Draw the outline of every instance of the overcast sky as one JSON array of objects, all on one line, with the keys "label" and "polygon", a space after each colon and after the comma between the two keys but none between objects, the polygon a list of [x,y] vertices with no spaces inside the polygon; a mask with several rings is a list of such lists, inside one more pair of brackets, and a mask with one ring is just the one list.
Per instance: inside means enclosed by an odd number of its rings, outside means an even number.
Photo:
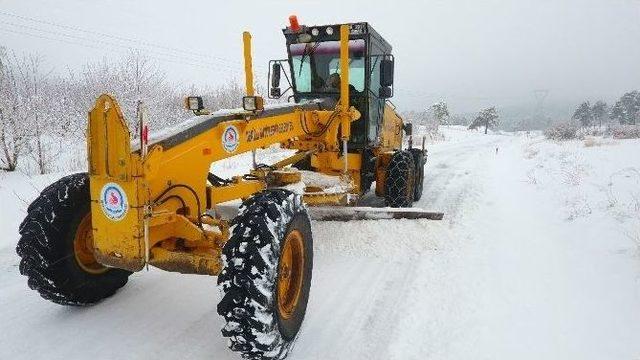
[{"label": "overcast sky", "polygon": [[47,65],[61,71],[80,68],[85,63],[106,57],[118,58],[130,47],[145,49],[158,60],[172,81],[202,84],[219,84],[233,77],[241,78],[241,34],[243,30],[252,31],[254,41],[254,63],[261,66],[255,71],[265,73],[268,59],[285,57],[284,42],[281,30],[290,14],[296,14],[304,25],[367,21],[393,46],[396,60],[395,103],[403,109],[421,109],[440,99],[447,101],[453,111],[475,111],[486,105],[503,106],[532,103],[534,89],[549,89],[549,101],[575,102],[602,98],[611,101],[626,91],[640,88],[640,0],[427,0],[420,2],[388,0],[348,1],[343,0],[303,1],[158,1],[0,0],[0,44],[18,52],[39,52],[46,56]]}]

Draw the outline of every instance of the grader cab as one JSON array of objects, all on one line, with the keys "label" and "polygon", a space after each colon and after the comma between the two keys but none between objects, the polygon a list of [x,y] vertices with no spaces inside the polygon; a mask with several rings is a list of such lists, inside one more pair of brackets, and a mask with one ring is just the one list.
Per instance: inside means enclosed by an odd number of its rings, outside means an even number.
[{"label": "grader cab", "polygon": [[[63,305],[89,305],[106,298],[126,284],[129,275],[150,265],[167,271],[217,276],[223,295],[217,309],[226,322],[221,334],[229,338],[230,348],[252,359],[281,359],[289,352],[305,315],[312,273],[313,249],[309,205],[319,220],[383,218],[413,218],[442,219],[442,214],[407,208],[421,196],[426,150],[412,147],[410,125],[404,124],[387,100],[393,95],[393,59],[390,46],[366,23],[303,27],[294,16],[285,31],[288,59],[270,62],[270,98],[288,96],[290,102],[264,106],[264,99],[254,93],[250,34],[243,35],[247,95],[242,99],[244,109],[209,112],[199,97],[187,97],[185,104],[196,116],[173,128],[150,135],[142,117],[138,139],[134,142],[116,99],[106,94],[99,97],[89,115],[87,136],[89,172],[67,176],[43,190],[31,206],[20,228],[21,238],[17,246],[22,274],[28,276],[28,284],[44,298]],[[248,152],[254,152],[253,170],[246,174],[227,179],[209,171],[214,162]],[[275,144],[295,151],[293,155],[275,164],[256,164],[255,151]],[[388,208],[353,207],[375,181],[375,193],[384,198]],[[225,220],[217,210],[219,204],[237,199],[244,200],[235,218]],[[403,150],[403,132],[409,134],[408,148]],[[288,81],[286,90],[281,88],[283,75]]]}]

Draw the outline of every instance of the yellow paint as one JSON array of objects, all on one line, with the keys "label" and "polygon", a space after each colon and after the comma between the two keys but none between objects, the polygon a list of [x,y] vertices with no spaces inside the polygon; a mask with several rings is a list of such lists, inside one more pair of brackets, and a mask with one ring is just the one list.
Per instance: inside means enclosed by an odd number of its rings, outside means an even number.
[{"label": "yellow paint", "polygon": [[340,28],[340,75],[341,79],[340,90],[340,103],[342,111],[341,124],[341,135],[342,140],[346,140],[350,138],[350,119],[348,115],[349,103],[349,25],[344,24]]},{"label": "yellow paint", "polygon": [[341,205],[343,206],[348,205],[348,197],[346,193],[337,193],[333,194],[319,193],[305,193],[303,197],[304,202],[310,206],[337,205]]},{"label": "yellow paint", "polygon": [[216,251],[208,251],[200,249],[196,249],[185,251],[169,250],[163,247],[156,247],[151,250],[150,264],[154,266],[167,271],[176,272],[187,274],[196,274],[216,276],[221,270],[222,265],[220,259],[220,253]]},{"label": "yellow paint", "polygon": [[386,179],[386,170],[391,158],[393,154],[392,150],[387,152],[381,152],[377,154],[376,159],[377,163],[376,164],[376,187],[375,191],[377,196],[384,196],[384,187]]},{"label": "yellow paint", "polygon": [[210,203],[217,204],[240,198],[246,198],[257,192],[258,192],[266,188],[266,183],[262,180],[254,180],[248,181],[244,180],[240,180],[236,183],[233,183],[229,185],[218,187],[211,187],[211,192]]},{"label": "yellow paint", "polygon": [[[311,165],[315,168],[324,169],[323,173],[334,174],[341,172],[345,159],[336,152],[322,152],[313,155],[311,158]],[[348,155],[348,170],[355,170],[359,171],[361,167],[361,158],[360,154],[350,153]]]},{"label": "yellow paint", "polygon": [[251,40],[252,38],[250,33],[245,31],[243,34],[243,51],[245,71],[246,96],[254,96],[253,73],[252,63],[251,44]]},{"label": "yellow paint", "polygon": [[391,106],[387,103],[384,108],[381,135],[381,150],[386,151],[394,149],[400,149],[402,146],[402,133],[403,121]]},{"label": "yellow paint", "polygon": [[[146,201],[144,197],[145,193],[139,190],[141,186],[139,159],[137,155],[130,153],[130,135],[120,109],[115,99],[107,95],[102,95],[97,99],[95,108],[89,113],[88,141],[89,166],[93,239],[93,243],[96,259],[103,264],[116,266],[134,271],[142,269],[144,262],[144,245],[141,241],[143,212],[142,204]],[[100,197],[103,189],[108,183],[114,183],[124,190],[128,201],[128,208],[125,216],[117,221],[110,219],[103,210],[103,201]]]}]

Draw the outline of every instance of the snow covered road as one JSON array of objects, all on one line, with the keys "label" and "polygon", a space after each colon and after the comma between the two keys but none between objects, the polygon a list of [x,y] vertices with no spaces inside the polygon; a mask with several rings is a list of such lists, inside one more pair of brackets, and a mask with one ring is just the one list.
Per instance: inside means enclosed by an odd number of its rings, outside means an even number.
[{"label": "snow covered road", "polygon": [[[527,177],[537,160],[523,156],[533,140],[510,136],[470,134],[466,131],[447,129],[448,141],[432,145],[426,171],[424,195],[416,206],[445,212],[445,221],[380,220],[345,223],[313,223],[315,247],[314,274],[307,316],[291,359],[640,359],[640,260],[633,241],[618,223],[592,213],[568,222],[562,203],[553,192]],[[0,179],[0,202],[4,204],[0,225],[0,358],[107,359],[119,358],[238,359],[237,355],[228,350],[219,330],[223,323],[214,310],[219,299],[214,279],[201,276],[184,276],[155,270],[134,274],[125,288],[93,308],[63,308],[44,300],[26,287],[26,278],[19,275],[14,247],[17,240],[17,226],[24,213],[9,213],[10,204],[26,209],[17,197],[30,201],[53,176],[20,183],[13,178]],[[364,201],[373,206],[380,201],[370,197]]]}]

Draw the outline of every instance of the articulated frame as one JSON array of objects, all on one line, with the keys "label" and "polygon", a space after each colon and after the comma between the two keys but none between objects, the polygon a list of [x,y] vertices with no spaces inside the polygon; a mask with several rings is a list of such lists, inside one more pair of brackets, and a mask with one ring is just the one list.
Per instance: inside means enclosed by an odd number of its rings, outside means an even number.
[{"label": "articulated frame", "polygon": [[[360,117],[358,111],[348,105],[348,27],[341,28],[341,57],[342,89],[341,100],[334,110],[308,110],[301,106],[273,115],[265,115],[260,112],[240,111],[228,120],[212,123],[209,127],[170,146],[164,146],[162,141],[141,142],[140,148],[132,150],[129,130],[116,100],[108,95],[101,95],[89,115],[88,138],[91,205],[95,257],[100,263],[132,271],[141,270],[147,263],[170,271],[214,275],[221,271],[220,251],[230,235],[228,222],[215,217],[215,205],[226,201],[246,198],[265,188],[300,181],[299,173],[279,170],[285,166],[313,153],[319,172],[342,176],[359,185],[360,158],[340,149],[340,139],[345,145],[349,135],[350,123]],[[266,168],[256,169],[249,174],[219,183],[206,184],[212,162],[269,146],[277,143],[288,148],[302,150],[299,154]],[[325,194],[316,192],[304,197],[307,202],[313,204],[345,204],[349,199],[349,193]],[[251,67],[250,34],[244,34],[247,95],[253,95],[253,77]],[[110,196],[117,196],[113,206],[109,205]]]}]

